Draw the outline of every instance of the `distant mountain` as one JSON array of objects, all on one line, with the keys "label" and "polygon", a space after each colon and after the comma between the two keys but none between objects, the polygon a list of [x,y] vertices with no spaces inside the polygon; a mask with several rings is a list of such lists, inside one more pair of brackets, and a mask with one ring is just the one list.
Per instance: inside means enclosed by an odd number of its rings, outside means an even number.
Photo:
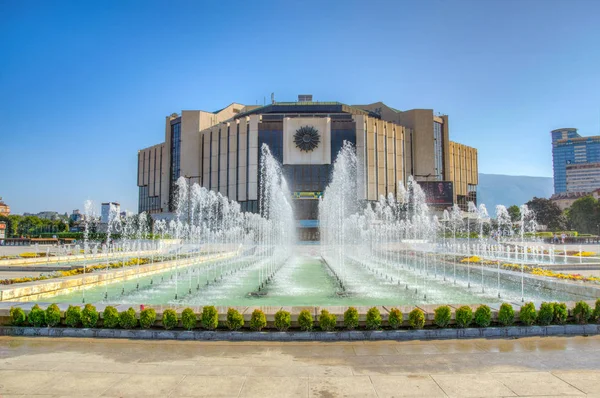
[{"label": "distant mountain", "polygon": [[508,207],[514,204],[519,205],[526,203],[534,197],[548,198],[554,193],[553,182],[553,178],[545,177],[516,176],[480,173],[477,191],[477,200],[478,204],[484,203],[490,215],[495,216],[495,205],[502,204]]}]

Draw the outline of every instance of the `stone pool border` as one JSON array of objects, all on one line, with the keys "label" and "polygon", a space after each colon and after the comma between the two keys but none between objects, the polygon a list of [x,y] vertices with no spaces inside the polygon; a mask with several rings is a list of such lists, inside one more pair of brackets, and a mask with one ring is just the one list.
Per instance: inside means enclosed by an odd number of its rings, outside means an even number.
[{"label": "stone pool border", "polygon": [[600,325],[594,324],[579,325],[521,326],[458,329],[454,328],[438,329],[403,330],[389,330],[369,331],[363,330],[326,332],[316,331],[311,332],[297,331],[280,332],[276,331],[255,332],[249,331],[205,331],[157,330],[145,329],[133,330],[92,328],[94,329],[76,328],[24,327],[0,326],[0,336],[43,337],[107,338],[120,339],[155,340],[210,341],[273,341],[277,342],[296,341],[376,341],[387,340],[402,341],[425,340],[492,338],[509,338],[551,336],[579,336],[600,335]]}]

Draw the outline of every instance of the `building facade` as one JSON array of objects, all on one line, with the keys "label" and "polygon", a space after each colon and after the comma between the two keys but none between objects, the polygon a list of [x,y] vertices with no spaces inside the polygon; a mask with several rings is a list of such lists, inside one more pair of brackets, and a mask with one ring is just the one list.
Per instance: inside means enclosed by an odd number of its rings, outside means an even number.
[{"label": "building facade", "polygon": [[600,187],[600,162],[593,162],[591,163],[580,163],[568,164],[566,167],[566,176],[567,192],[592,192]]},{"label": "building facade", "polygon": [[106,202],[101,204],[101,213],[100,222],[103,224],[108,224],[110,220],[110,217],[111,207],[113,208],[115,213],[114,213],[117,218],[120,216],[120,204],[116,202]]},{"label": "building facade", "polygon": [[[359,165],[357,197],[362,200],[375,201],[382,195],[397,194],[398,182],[406,182],[411,175],[426,187],[430,186],[435,206],[450,206],[453,202],[465,205],[467,200],[476,201],[477,169],[477,149],[449,141],[448,116],[435,116],[432,110],[419,109],[402,112],[380,103],[352,106],[336,102],[274,102],[265,106],[245,106],[235,103],[217,112],[189,111],[167,117],[165,142],[138,152],[138,185],[140,192],[139,212],[162,213],[172,211],[176,180],[181,176],[239,202],[243,211],[259,211],[261,148],[265,143],[275,158],[280,162],[294,200],[295,214],[301,227],[316,228],[318,200],[328,183],[335,159],[345,140],[355,146]],[[439,194],[435,191],[441,182]]]},{"label": "building facade", "polygon": [[[596,136],[584,137],[580,136],[576,129],[572,128],[564,128],[551,131],[552,143],[554,184],[554,188],[555,194],[563,193],[568,191],[567,172],[567,168],[572,165],[579,165],[589,163],[596,163],[600,162],[600,136]],[[600,184],[590,189],[590,191],[600,186]],[[577,175],[576,169],[571,170]],[[572,187],[571,192],[575,192]]]},{"label": "building facade", "polygon": [[0,197],[0,216],[9,216],[10,214],[10,208],[7,204],[2,201],[2,197]]}]

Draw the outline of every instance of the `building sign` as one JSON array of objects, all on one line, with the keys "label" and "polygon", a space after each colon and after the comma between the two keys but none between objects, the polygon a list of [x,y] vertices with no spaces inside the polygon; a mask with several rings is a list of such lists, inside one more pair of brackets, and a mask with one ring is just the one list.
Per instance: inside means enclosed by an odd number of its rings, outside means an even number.
[{"label": "building sign", "polygon": [[419,184],[423,190],[426,196],[426,201],[428,204],[441,205],[453,205],[453,183],[449,181],[422,181],[424,182],[419,182]]},{"label": "building sign", "polygon": [[4,222],[0,221],[0,240],[6,238],[6,222]]},{"label": "building sign", "polygon": [[322,190],[317,192],[293,192],[293,198],[296,199],[309,199],[314,200],[322,198],[323,194]]}]

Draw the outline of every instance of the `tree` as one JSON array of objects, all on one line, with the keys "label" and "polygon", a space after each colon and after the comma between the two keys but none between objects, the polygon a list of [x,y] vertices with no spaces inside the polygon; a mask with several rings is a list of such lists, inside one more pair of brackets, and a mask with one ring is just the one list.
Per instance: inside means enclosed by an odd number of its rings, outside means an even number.
[{"label": "tree", "polygon": [[535,213],[536,219],[539,224],[544,225],[551,230],[557,230],[564,229],[567,220],[562,216],[562,212],[556,203],[548,199],[534,197],[533,199],[526,203],[527,207]]},{"label": "tree", "polygon": [[568,212],[568,219],[574,229],[581,233],[592,233],[594,234],[598,232],[598,226],[600,222],[599,213],[600,215],[599,202],[591,196],[585,196],[574,201]]},{"label": "tree", "polygon": [[519,206],[515,205],[511,205],[507,210],[513,223],[521,220],[521,214]]}]

